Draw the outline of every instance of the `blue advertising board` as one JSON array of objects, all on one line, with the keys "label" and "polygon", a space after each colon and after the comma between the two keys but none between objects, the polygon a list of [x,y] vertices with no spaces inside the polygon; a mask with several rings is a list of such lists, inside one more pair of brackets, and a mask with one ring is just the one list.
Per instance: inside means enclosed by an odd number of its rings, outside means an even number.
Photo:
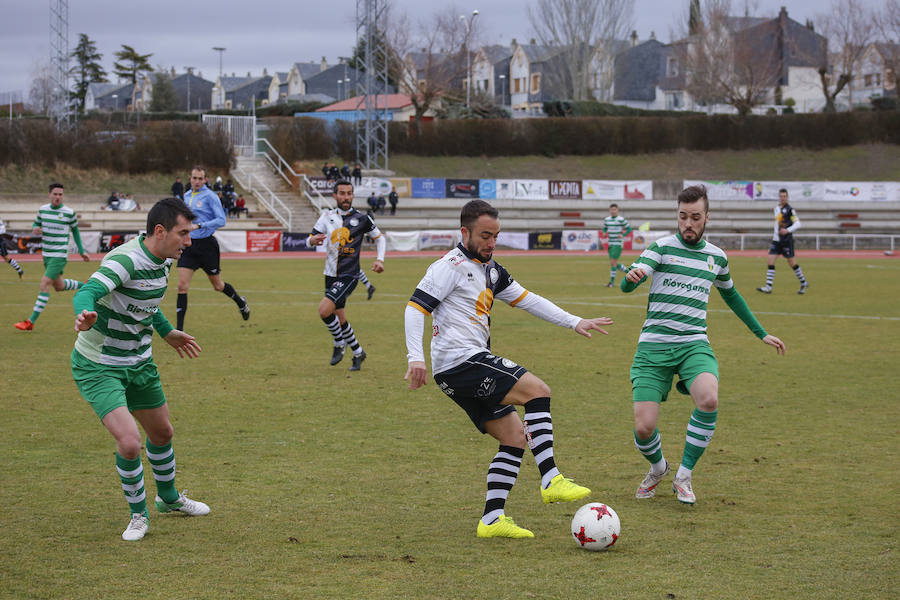
[{"label": "blue advertising board", "polygon": [[411,194],[413,198],[445,198],[445,178],[412,178],[411,183]]},{"label": "blue advertising board", "polygon": [[479,197],[482,199],[496,199],[497,195],[496,194],[497,189],[496,184],[496,180],[492,179],[481,179],[479,182]]}]

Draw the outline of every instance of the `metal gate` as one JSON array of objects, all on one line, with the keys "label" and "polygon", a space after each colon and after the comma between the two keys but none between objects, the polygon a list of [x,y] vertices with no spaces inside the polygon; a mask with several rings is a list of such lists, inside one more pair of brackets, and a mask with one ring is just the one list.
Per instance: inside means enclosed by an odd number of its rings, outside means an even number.
[{"label": "metal gate", "polygon": [[251,116],[232,116],[203,114],[202,119],[204,125],[211,130],[223,131],[232,145],[234,154],[244,156],[253,156],[256,150],[256,118]]}]

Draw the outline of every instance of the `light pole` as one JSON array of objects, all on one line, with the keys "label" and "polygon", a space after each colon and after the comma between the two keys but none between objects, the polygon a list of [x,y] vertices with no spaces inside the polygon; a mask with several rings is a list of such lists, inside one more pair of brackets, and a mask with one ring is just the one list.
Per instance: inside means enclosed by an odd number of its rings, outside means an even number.
[{"label": "light pole", "polygon": [[505,101],[505,84],[506,76],[505,74],[501,74],[500,73],[499,78],[501,81],[502,90],[501,95],[501,106],[505,106],[506,102]]},{"label": "light pole", "polygon": [[187,107],[187,111],[190,112],[191,103],[190,102],[190,85],[193,66],[187,66],[183,67],[186,71],[187,79],[187,101],[186,105]]},{"label": "light pole", "polygon": [[466,33],[464,45],[464,50],[466,54],[467,73],[466,96],[466,107],[468,108],[470,104],[471,74],[471,58],[469,48],[470,36],[474,19],[478,16],[479,12],[476,8],[472,13],[471,17],[467,20],[464,15],[460,15],[460,19],[466,24]]},{"label": "light pole", "polygon": [[343,98],[341,92],[341,85],[343,81],[342,79],[338,79],[337,82],[337,93],[338,97],[337,100],[339,101],[343,100]]},{"label": "light pole", "polygon": [[114,106],[114,112],[117,112],[117,104],[118,96],[117,94],[113,94],[112,97],[114,100],[115,105]]},{"label": "light pole", "polygon": [[219,76],[221,79],[222,73],[222,58],[223,54],[226,49],[225,47],[213,47],[212,49],[217,52],[219,53]]}]

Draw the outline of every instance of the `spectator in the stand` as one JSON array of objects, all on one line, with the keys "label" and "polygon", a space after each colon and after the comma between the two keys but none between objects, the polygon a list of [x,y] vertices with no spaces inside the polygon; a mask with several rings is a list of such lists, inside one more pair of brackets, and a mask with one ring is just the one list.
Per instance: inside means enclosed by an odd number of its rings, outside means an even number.
[{"label": "spectator in the stand", "polygon": [[183,200],[184,192],[184,186],[182,182],[180,177],[176,177],[175,181],[171,187],[171,191],[173,196]]},{"label": "spectator in the stand", "polygon": [[249,212],[246,206],[245,199],[243,195],[239,195],[236,199],[234,205],[233,211],[237,218],[239,218],[242,212],[246,214],[249,219]]},{"label": "spectator in the stand", "polygon": [[332,163],[329,168],[330,174],[330,179],[333,181],[337,181],[341,179],[341,175],[339,167],[336,164]]},{"label": "spectator in the stand", "polygon": [[331,172],[329,166],[327,162],[324,162],[321,171],[324,177],[331,183]]},{"label": "spectator in the stand", "polygon": [[357,187],[361,186],[362,182],[362,175],[361,166],[358,162],[352,171],[351,175],[353,179],[354,186]]},{"label": "spectator in the stand", "polygon": [[221,176],[217,176],[215,182],[215,183],[212,188],[213,191],[219,193],[223,191],[222,179]]},{"label": "spectator in the stand", "polygon": [[223,187],[223,191],[226,195],[230,195],[233,199],[235,190],[234,185],[231,179],[229,178]]},{"label": "spectator in the stand", "polygon": [[376,212],[383,215],[385,210],[386,202],[384,195],[378,195],[376,202],[377,204]]},{"label": "spectator in the stand", "polygon": [[367,200],[367,204],[370,206],[369,212],[374,214],[378,207],[378,201],[374,192],[373,191]]},{"label": "spectator in the stand", "polygon": [[340,170],[341,178],[345,180],[349,180],[351,177],[351,173],[348,165],[344,164],[341,168]]},{"label": "spectator in the stand", "polygon": [[232,214],[234,206],[233,194],[226,192],[220,194],[220,199],[222,202],[223,209],[225,210],[226,215]]},{"label": "spectator in the stand", "polygon": [[396,208],[398,201],[398,195],[395,186],[392,186],[392,189],[388,196],[388,200],[391,206],[390,214],[395,216]]},{"label": "spectator in the stand", "polygon": [[119,204],[119,197],[116,191],[112,191],[110,195],[107,200],[107,204],[106,208],[110,210],[118,210]]}]

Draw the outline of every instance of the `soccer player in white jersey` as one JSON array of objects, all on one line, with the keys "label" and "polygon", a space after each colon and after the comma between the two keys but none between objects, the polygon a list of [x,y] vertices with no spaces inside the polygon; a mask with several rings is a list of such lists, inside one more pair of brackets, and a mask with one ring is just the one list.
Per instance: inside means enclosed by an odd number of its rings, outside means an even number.
[{"label": "soccer player in white jersey", "polygon": [[206,504],[189,498],[175,489],[175,459],[172,447],[173,429],[169,419],[169,410],[152,355],[151,342],[154,331],[176,350],[180,357],[194,358],[202,351],[193,337],[172,327],[158,307],[166,291],[171,265],[191,243],[190,232],[197,226],[190,222],[196,217],[181,199],[167,198],[152,206],[147,217],[147,233],[119,246],[105,256],[99,268],[74,296],[75,330],[79,333],[71,358],[71,370],[78,389],[116,441],[116,467],[132,517],[122,536],[127,542],[141,540],[149,529],[141,457],[141,438],[135,418],[146,432],[146,450],[157,488],[155,507],[162,513],[177,512],[194,516],[208,514],[210,509]]},{"label": "soccer player in white jersey", "polygon": [[692,486],[692,472],[698,460],[710,442],[716,426],[718,403],[718,363],[708,341],[706,318],[709,293],[714,286],[729,307],[759,339],[775,348],[778,354],[785,354],[785,345],[780,339],[766,333],[734,286],[725,252],[702,238],[710,214],[705,186],[690,186],[678,195],[677,234],[658,239],[645,250],[631,266],[621,285],[622,291],[631,292],[652,275],[646,316],[630,373],[633,391],[634,439],[637,448],[651,464],[651,469],[637,488],[636,497],[640,499],[654,497],[657,485],[671,469],[662,452],[661,440],[657,425],[661,402],[666,401],[675,373],[679,378],[676,388],[681,394],[690,394],[695,406],[687,427],[686,439],[681,463],[673,480],[673,491],[680,502],[693,504],[697,501]]},{"label": "soccer player in white jersey", "polygon": [[[352,205],[354,195],[353,186],[349,181],[339,180],[334,184],[333,193],[337,208],[323,212],[306,241],[309,247],[327,243],[325,270],[325,295],[318,306],[318,313],[333,337],[334,344],[330,365],[336,365],[343,357],[346,345],[351,348],[353,355],[350,371],[359,371],[366,354],[356,337],[353,329],[346,317],[345,308],[346,301],[360,280],[360,253],[364,237],[368,235],[376,244],[377,257],[372,266],[372,270],[377,273],[383,272],[386,247],[386,240],[377,227],[371,216],[357,211]],[[374,286],[370,286],[368,299],[374,291]]]},{"label": "soccer player in white jersey", "polygon": [[[574,329],[576,333],[591,338],[591,330],[607,333],[599,326],[613,323],[610,318],[583,319],[568,313],[548,300],[526,290],[500,265],[492,259],[500,227],[498,211],[484,200],[473,200],[464,205],[460,216],[462,243],[430,266],[414,292],[405,312],[405,327],[408,352],[408,370],[405,377],[413,391],[426,384],[427,372],[423,349],[423,333],[426,314],[433,319],[431,349],[433,376],[440,389],[464,410],[477,428],[498,440],[501,444],[488,469],[485,509],[475,531],[478,537],[534,538],[532,532],[515,524],[504,512],[506,499],[517,478],[526,444],[530,447],[541,474],[541,496],[545,503],[577,500],[588,495],[590,490],[564,477],[556,466],[553,451],[553,430],[550,409],[550,388],[540,379],[509,359],[494,355],[490,352],[490,327],[493,302],[498,299],[557,325]],[[524,406],[524,426],[515,409],[516,404]]]},{"label": "soccer player in white jersey", "polygon": [[17,272],[20,279],[24,276],[24,271],[16,260],[8,256],[8,251],[6,247],[6,238],[12,238],[12,236],[6,233],[6,226],[1,217],[0,219],[0,256]]},{"label": "soccer player in white jersey", "polygon": [[808,287],[808,282],[800,265],[796,263],[793,233],[801,227],[800,219],[788,202],[788,190],[782,187],[779,191],[779,204],[774,209],[775,222],[773,236],[768,253],[766,277],[766,281],[764,285],[755,289],[761,292],[769,294],[773,292],[775,273],[775,266],[776,258],[780,255],[784,256],[800,283],[800,287],[797,293],[801,295],[805,294]]},{"label": "soccer player in white jersey", "polygon": [[50,203],[41,206],[34,222],[32,236],[42,235],[42,252],[45,272],[40,281],[38,294],[32,313],[29,318],[14,325],[16,329],[24,331],[33,330],[34,325],[49,301],[51,288],[58,292],[79,289],[83,282],[72,279],[66,279],[62,277],[68,258],[69,238],[71,234],[85,263],[90,260],[84,249],[79,233],[77,217],[73,209],[63,204],[64,189],[62,184],[54,182],[49,185]]}]

